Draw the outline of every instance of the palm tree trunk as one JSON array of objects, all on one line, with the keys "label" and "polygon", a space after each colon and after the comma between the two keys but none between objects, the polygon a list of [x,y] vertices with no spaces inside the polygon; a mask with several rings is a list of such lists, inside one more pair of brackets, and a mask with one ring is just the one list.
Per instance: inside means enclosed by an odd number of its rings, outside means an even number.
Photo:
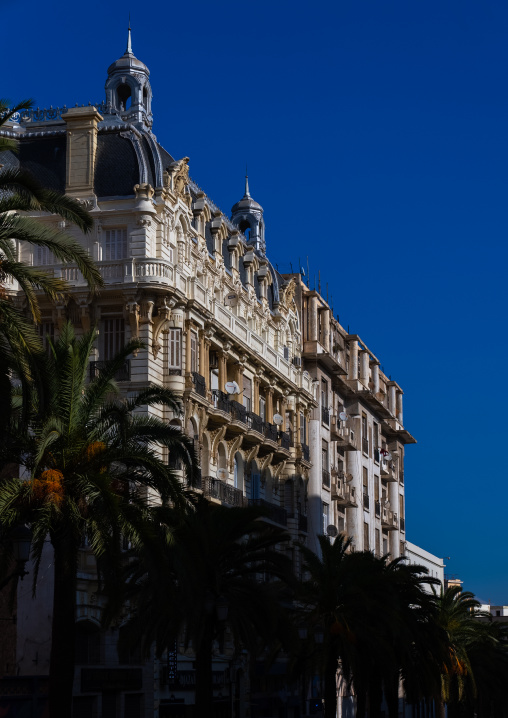
[{"label": "palm tree trunk", "polygon": [[333,652],[329,651],[327,656],[324,674],[324,699],[325,703],[324,718],[336,718],[337,708],[337,661]]},{"label": "palm tree trunk", "polygon": [[199,646],[196,646],[196,680],[195,703],[195,716],[212,716],[213,693],[212,658],[214,627],[214,621],[213,616],[206,616],[203,635]]},{"label": "palm tree trunk", "polygon": [[63,540],[53,540],[54,554],[54,586],[52,628],[52,638],[50,658],[49,693],[49,715],[53,718],[69,718],[72,713],[72,702],[75,656],[75,612],[76,590],[76,560],[73,550],[69,547],[67,538],[67,543]]}]

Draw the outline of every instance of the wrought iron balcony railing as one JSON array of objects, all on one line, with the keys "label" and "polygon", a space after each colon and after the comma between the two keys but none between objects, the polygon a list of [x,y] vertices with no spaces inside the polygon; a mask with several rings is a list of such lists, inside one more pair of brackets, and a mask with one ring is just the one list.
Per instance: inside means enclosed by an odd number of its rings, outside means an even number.
[{"label": "wrought iron balcony railing", "polygon": [[274,522],[282,526],[287,526],[287,511],[283,508],[267,501],[263,499],[249,499],[249,505],[255,505],[263,507],[265,509],[267,517]]},{"label": "wrought iron balcony railing", "polygon": [[230,412],[233,420],[236,420],[246,424],[247,422],[247,411],[245,407],[240,403],[234,400],[230,400]]},{"label": "wrought iron balcony railing", "polygon": [[230,414],[231,408],[228,396],[226,393],[220,390],[212,390],[212,399],[214,408],[225,412]]},{"label": "wrought iron balcony railing", "polygon": [[278,434],[278,430],[276,425],[268,422],[264,422],[263,429],[264,437],[272,441],[277,442]]},{"label": "wrought iron balcony railing", "polygon": [[194,391],[202,397],[206,397],[206,382],[204,377],[197,372],[192,372],[192,380],[194,387]]},{"label": "wrought iron balcony railing", "polygon": [[231,486],[220,480],[214,477],[207,476],[202,478],[201,486],[205,496],[218,499],[224,503],[233,506],[243,506],[247,504],[247,502],[241,490],[235,487]]},{"label": "wrought iron balcony railing", "polygon": [[253,412],[249,411],[247,414],[247,424],[249,428],[263,435],[263,427],[264,423],[261,417]]}]

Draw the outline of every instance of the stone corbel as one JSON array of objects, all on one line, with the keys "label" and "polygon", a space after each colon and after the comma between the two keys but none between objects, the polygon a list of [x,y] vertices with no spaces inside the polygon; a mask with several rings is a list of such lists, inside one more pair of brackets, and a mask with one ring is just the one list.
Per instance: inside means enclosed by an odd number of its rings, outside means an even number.
[{"label": "stone corbel", "polygon": [[59,331],[62,331],[64,325],[67,319],[66,312],[67,301],[64,300],[56,305],[53,313],[54,317],[54,323],[58,328]]},{"label": "stone corbel", "polygon": [[229,458],[230,472],[233,472],[234,468],[234,457],[236,453],[240,448],[243,440],[243,434],[234,439],[230,442],[228,442],[229,446]]},{"label": "stone corbel", "polygon": [[270,453],[260,461],[260,470],[263,471],[269,466],[271,462],[273,457],[273,453]]},{"label": "stone corbel", "polygon": [[212,438],[211,447],[211,455],[214,456],[218,453],[218,445],[223,439],[226,433],[227,425],[224,425],[218,429],[214,432],[211,432],[211,440]]},{"label": "stone corbel", "polygon": [[82,328],[85,332],[89,332],[91,324],[90,313],[90,298],[88,294],[86,295],[74,295],[75,300],[80,309],[80,320]]},{"label": "stone corbel", "polygon": [[141,303],[141,309],[140,324],[153,324],[152,314],[153,312],[154,302],[150,300],[146,300]]},{"label": "stone corbel", "polygon": [[167,331],[172,314],[172,309],[175,305],[175,301],[171,301],[164,297],[158,305],[158,314],[153,320],[153,327],[152,350],[155,360],[162,346],[159,340],[160,336],[163,331]]},{"label": "stone corbel", "polygon": [[245,459],[245,464],[248,465],[248,464],[256,459],[259,451],[259,445],[255,445],[249,452],[247,452]]},{"label": "stone corbel", "polygon": [[273,471],[273,478],[275,479],[279,479],[286,465],[287,461],[288,460],[283,460],[277,464],[272,467]]},{"label": "stone corbel", "polygon": [[[135,301],[131,301],[126,303],[125,311],[126,317],[129,322],[131,333],[131,340],[139,339],[139,328],[140,312],[140,308],[139,304]],[[137,349],[133,353],[135,357],[137,354]]]}]

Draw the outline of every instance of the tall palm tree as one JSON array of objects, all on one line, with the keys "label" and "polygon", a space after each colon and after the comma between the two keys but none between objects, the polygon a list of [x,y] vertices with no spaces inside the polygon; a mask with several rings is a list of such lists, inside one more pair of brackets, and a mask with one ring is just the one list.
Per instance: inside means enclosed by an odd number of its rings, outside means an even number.
[{"label": "tall palm tree", "polygon": [[49,353],[38,357],[40,383],[32,388],[32,413],[28,425],[12,423],[6,440],[0,447],[0,456],[25,467],[29,480],[13,478],[4,481],[0,495],[0,520],[6,529],[20,523],[28,523],[33,531],[32,552],[35,560],[34,591],[37,587],[37,573],[45,540],[49,534],[54,556],[54,587],[49,707],[52,718],[68,718],[71,714],[75,631],[76,575],[79,548],[85,536],[97,559],[108,569],[104,576],[107,589],[113,590],[120,581],[122,535],[136,545],[141,541],[148,514],[148,492],[156,493],[162,501],[180,505],[183,500],[182,485],[160,457],[159,447],[164,447],[183,462],[189,477],[198,470],[191,441],[177,429],[155,418],[138,413],[139,408],[166,405],[176,413],[181,409],[172,392],[153,386],[127,400],[120,397],[114,377],[129,355],[141,346],[138,341],[131,341],[87,384],[89,358],[96,336],[95,330],[76,338],[71,324],[67,324]]},{"label": "tall palm tree", "polygon": [[[41,344],[30,320],[21,312],[14,307],[8,296],[8,290],[17,285],[25,295],[31,319],[38,323],[40,319],[40,311],[37,299],[37,290],[44,292],[50,299],[54,299],[70,288],[68,283],[62,279],[51,276],[45,271],[19,261],[17,243],[27,243],[49,249],[56,258],[64,262],[75,262],[92,291],[103,284],[100,273],[84,248],[74,238],[62,231],[29,215],[36,212],[54,214],[75,225],[85,233],[91,232],[93,221],[91,215],[73,198],[42,186],[30,172],[20,168],[2,168],[1,154],[5,152],[17,152],[18,141],[10,137],[0,135],[0,388],[8,393],[7,373],[13,369],[22,378],[30,376],[30,355],[41,351]],[[18,111],[31,107],[32,101],[27,100],[10,109],[6,100],[0,100],[0,131]]]},{"label": "tall palm tree", "polygon": [[[175,516],[174,511],[165,507],[154,509],[154,519],[162,533],[152,546],[145,544],[139,561],[130,564],[131,601],[138,607],[130,622],[131,641],[144,641],[145,647],[156,641],[158,655],[174,643],[175,637],[182,636],[187,646],[191,643],[196,657],[196,716],[211,715],[213,695],[212,676],[212,644],[226,629],[232,633],[236,651],[246,648],[254,653],[272,643],[285,619],[279,610],[280,583],[266,578],[291,580],[290,564],[286,556],[277,549],[277,545],[289,539],[283,530],[269,526],[259,520],[264,511],[258,507],[239,507],[231,508],[211,503],[200,495],[182,516]],[[174,526],[172,543],[164,540],[167,528]],[[219,605],[226,609],[228,615],[221,617],[218,610]]]}]

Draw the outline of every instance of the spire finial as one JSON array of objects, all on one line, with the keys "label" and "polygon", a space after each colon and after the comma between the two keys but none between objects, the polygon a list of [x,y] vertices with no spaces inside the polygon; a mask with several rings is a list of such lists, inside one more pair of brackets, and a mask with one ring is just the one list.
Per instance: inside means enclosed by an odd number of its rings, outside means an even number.
[{"label": "spire finial", "polygon": [[129,14],[128,36],[128,40],[127,45],[126,54],[132,54],[131,34],[131,32],[130,13]]},{"label": "spire finial", "polygon": [[245,193],[244,197],[246,198],[250,198],[249,186],[248,179],[248,172],[247,163],[246,165],[245,185]]}]

